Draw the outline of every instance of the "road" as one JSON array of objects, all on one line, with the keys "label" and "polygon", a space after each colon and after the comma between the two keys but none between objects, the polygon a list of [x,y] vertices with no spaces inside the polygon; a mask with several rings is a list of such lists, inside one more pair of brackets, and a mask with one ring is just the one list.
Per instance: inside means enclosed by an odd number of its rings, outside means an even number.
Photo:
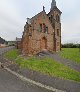
[{"label": "road", "polygon": [[[4,69],[0,69],[0,92],[53,92],[51,91],[50,91],[44,88],[42,88],[28,82],[23,81],[18,78],[17,77],[6,70]],[[8,50],[13,48],[14,47],[10,47],[6,48],[2,48],[4,49],[0,48],[0,62],[2,62],[1,59],[2,61],[1,56],[2,54]]]},{"label": "road", "polygon": [[0,92],[52,92],[50,91],[49,91],[43,88],[41,88],[28,82],[21,81],[20,79],[6,71],[7,70],[1,69],[0,70]]},{"label": "road", "polygon": [[3,48],[0,48],[0,55],[1,55],[7,51],[15,47],[13,46],[9,47]]}]

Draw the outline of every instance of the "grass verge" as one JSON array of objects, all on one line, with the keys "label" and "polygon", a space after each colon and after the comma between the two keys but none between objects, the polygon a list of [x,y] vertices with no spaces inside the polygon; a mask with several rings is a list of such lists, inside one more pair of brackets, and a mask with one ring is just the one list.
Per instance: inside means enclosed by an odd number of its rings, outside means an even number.
[{"label": "grass verge", "polygon": [[60,51],[60,55],[64,58],[71,60],[75,62],[80,63],[80,53],[79,48],[63,48],[61,52]]},{"label": "grass verge", "polygon": [[78,72],[72,69],[67,67],[62,64],[57,62],[50,58],[39,59],[35,57],[32,57],[28,59],[27,60],[22,57],[18,56],[20,57],[18,57],[17,58],[18,54],[17,50],[15,50],[7,52],[7,55],[5,56],[9,56],[7,57],[15,60],[16,56],[17,57],[16,61],[15,62],[20,66],[23,68],[26,68],[41,72],[41,73],[48,74],[48,75],[62,78],[76,81],[80,82],[80,72]]},{"label": "grass verge", "polygon": [[5,57],[6,57],[10,60],[15,60],[19,54],[18,50],[14,49],[12,50],[11,50],[6,53],[5,52]]}]

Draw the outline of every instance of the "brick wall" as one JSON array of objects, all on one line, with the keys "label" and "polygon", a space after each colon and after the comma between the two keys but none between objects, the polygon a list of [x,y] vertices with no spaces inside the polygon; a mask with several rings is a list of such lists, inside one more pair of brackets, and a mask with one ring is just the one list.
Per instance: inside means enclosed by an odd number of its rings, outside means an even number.
[{"label": "brick wall", "polygon": [[[47,14],[46,16],[45,12],[43,12],[37,16],[33,21],[31,25],[27,31],[26,30],[26,35],[25,36],[22,45],[23,43],[23,53],[30,54],[35,54],[43,50],[43,48],[41,48],[41,44],[42,46],[41,42],[44,37],[45,37],[45,38],[47,41],[47,47],[46,45],[47,48],[45,49],[52,51],[53,51],[54,45],[53,35],[54,36],[53,34],[54,30],[49,20]],[[40,32],[40,24],[43,24],[41,25],[45,24],[48,28],[48,33],[44,33],[43,30],[44,30],[42,26],[42,32]],[[33,36],[29,36],[29,33],[33,34],[31,35]],[[33,28],[34,25],[34,30]]]}]

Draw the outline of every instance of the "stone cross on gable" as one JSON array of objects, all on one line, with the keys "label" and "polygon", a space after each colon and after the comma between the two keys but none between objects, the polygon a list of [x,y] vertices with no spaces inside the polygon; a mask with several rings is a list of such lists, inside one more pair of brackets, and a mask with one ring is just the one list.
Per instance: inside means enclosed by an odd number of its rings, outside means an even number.
[{"label": "stone cross on gable", "polygon": [[45,11],[45,7],[43,5],[43,11]]}]

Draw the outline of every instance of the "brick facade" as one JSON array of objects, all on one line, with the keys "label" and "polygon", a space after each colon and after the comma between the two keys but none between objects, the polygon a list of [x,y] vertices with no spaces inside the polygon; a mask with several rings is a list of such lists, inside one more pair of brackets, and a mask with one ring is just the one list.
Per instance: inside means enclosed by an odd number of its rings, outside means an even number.
[{"label": "brick facade", "polygon": [[23,54],[33,55],[38,53],[44,50],[48,50],[53,52],[54,51],[60,51],[61,47],[61,28],[60,17],[61,13],[59,9],[56,7],[47,14],[46,13],[44,9],[44,8],[43,6],[43,11],[36,15],[30,19],[28,17],[27,21],[28,20],[25,25],[24,28],[24,30],[22,38],[22,43],[21,41],[22,45],[22,50]]}]

